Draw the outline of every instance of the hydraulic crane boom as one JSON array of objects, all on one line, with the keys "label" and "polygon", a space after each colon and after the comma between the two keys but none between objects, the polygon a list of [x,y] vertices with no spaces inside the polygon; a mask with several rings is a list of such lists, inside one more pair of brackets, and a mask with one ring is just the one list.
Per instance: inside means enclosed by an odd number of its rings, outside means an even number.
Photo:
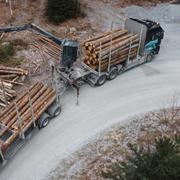
[{"label": "hydraulic crane boom", "polygon": [[56,37],[50,33],[45,30],[34,24],[24,24],[26,25],[16,26],[12,26],[4,28],[0,28],[0,33],[4,33],[17,32],[29,30],[33,30],[48,37],[50,39],[59,45],[61,45],[63,41],[57,37]]},{"label": "hydraulic crane boom", "polygon": [[19,32],[23,31],[30,30],[37,32],[45,36],[60,46],[61,46],[62,50],[62,54],[59,54],[59,57],[61,57],[60,64],[60,65],[64,67],[68,67],[72,66],[72,64],[76,61],[77,57],[77,53],[79,45],[79,42],[78,42],[74,40],[70,40],[66,39],[62,40],[59,38],[48,32],[42,28],[34,24],[30,23],[29,24],[25,24],[20,26],[12,26],[1,28],[0,29],[0,33],[4,33]]}]

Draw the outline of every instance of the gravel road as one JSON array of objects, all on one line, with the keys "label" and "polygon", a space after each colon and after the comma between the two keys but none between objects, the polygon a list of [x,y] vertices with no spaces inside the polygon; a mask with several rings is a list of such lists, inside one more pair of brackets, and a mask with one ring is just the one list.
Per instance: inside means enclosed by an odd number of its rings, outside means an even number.
[{"label": "gravel road", "polygon": [[[79,106],[76,106],[76,93],[70,89],[61,99],[63,109],[62,114],[51,122],[49,126],[38,133],[35,132],[27,143],[13,159],[0,171],[0,180],[40,180],[46,177],[57,165],[60,160],[81,147],[88,139],[117,122],[121,122],[133,115],[162,107],[163,103],[175,93],[180,92],[180,10],[180,6],[174,5],[162,5],[151,9],[145,10],[142,8],[132,7],[126,8],[124,12],[131,15],[152,17],[153,19],[157,16],[165,30],[166,35],[161,48],[160,54],[156,57],[152,63],[144,65],[121,75],[115,80],[107,83],[102,87],[96,88],[92,88],[87,85],[83,86],[80,92],[80,102]],[[104,25],[108,22],[108,14],[101,23]],[[109,18],[112,19],[112,13]]]}]

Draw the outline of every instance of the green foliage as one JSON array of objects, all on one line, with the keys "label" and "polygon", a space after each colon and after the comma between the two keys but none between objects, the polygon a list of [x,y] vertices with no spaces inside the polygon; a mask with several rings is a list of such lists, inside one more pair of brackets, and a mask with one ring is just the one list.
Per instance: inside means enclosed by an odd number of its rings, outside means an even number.
[{"label": "green foliage", "polygon": [[3,59],[7,59],[8,57],[13,55],[14,51],[13,44],[9,42],[5,42],[7,43],[1,43],[0,46],[0,58]]},{"label": "green foliage", "polygon": [[50,21],[51,21],[58,24],[66,20],[66,19],[75,18],[81,15],[80,5],[79,0],[47,0],[46,11],[46,13]]},{"label": "green foliage", "polygon": [[3,65],[15,67],[20,65],[22,61],[22,60],[15,58],[13,58],[14,52],[14,43],[12,42],[3,42],[5,43],[0,43],[0,64],[4,64]]},{"label": "green foliage", "polygon": [[125,162],[121,162],[114,164],[113,165],[111,170],[107,173],[103,173],[103,177],[118,180],[179,180],[180,178],[180,137],[176,137],[175,140],[170,140],[172,139],[165,137],[164,137],[157,139],[155,142],[155,149],[152,151],[147,152],[142,148],[138,148],[138,146],[131,145],[129,146],[131,150],[133,153],[133,157],[129,159],[129,160]]}]

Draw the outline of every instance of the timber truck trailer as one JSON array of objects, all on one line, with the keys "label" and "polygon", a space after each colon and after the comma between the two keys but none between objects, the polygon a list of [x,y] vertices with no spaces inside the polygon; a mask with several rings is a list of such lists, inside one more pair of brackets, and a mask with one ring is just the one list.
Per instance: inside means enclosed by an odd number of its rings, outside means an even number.
[{"label": "timber truck trailer", "polygon": [[[85,83],[88,83],[92,86],[101,86],[108,80],[112,80],[116,78],[118,74],[120,74],[128,70],[150,61],[159,53],[161,42],[164,36],[164,31],[160,25],[160,24],[150,20],[142,19],[128,18],[125,22],[124,28],[130,33],[134,33],[138,35],[139,40],[137,56],[132,60],[128,54],[127,58],[118,64],[112,63],[111,56],[111,47],[109,51],[110,53],[107,70],[101,70],[101,68],[95,69],[87,65],[84,61],[83,52],[79,42],[72,40],[62,40],[34,24],[28,24],[20,26],[12,26],[4,28],[0,28],[0,33],[4,33],[17,32],[28,30],[45,36],[54,42],[62,48],[62,54],[59,54],[59,64],[56,68],[58,75],[59,84],[61,90],[65,91],[67,87],[73,87],[79,90],[80,86]],[[21,97],[13,104],[11,104],[13,111],[11,113],[11,109],[7,109],[1,114],[0,121],[0,161],[3,162],[6,158],[6,152],[8,152],[11,145],[13,150],[13,147],[19,140],[23,140],[25,136],[29,133],[29,129],[30,127],[38,125],[39,128],[45,127],[48,123],[50,117],[54,117],[60,114],[61,109],[60,104],[56,102],[57,92],[56,88],[56,94],[52,95],[49,99],[49,103],[41,104],[38,100],[39,104],[35,101],[41,96],[35,95],[35,97],[29,98],[28,92],[27,94],[25,110],[21,107],[23,102],[19,103]],[[129,43],[129,54],[131,51],[132,45],[133,44]],[[26,120],[21,121],[21,115],[25,116]],[[40,112],[37,107],[41,108]],[[101,58],[98,62],[101,63]],[[25,115],[23,114],[25,111]]]},{"label": "timber truck trailer", "polygon": [[32,129],[36,127],[40,129],[45,127],[49,124],[49,120],[59,115],[61,111],[61,108],[58,101],[58,98],[54,89],[45,85],[41,82],[36,82],[29,90],[24,93],[18,98],[8,106],[7,106],[1,114],[0,121],[0,163],[5,164],[5,162],[16,154],[17,151],[23,146],[30,134]]}]

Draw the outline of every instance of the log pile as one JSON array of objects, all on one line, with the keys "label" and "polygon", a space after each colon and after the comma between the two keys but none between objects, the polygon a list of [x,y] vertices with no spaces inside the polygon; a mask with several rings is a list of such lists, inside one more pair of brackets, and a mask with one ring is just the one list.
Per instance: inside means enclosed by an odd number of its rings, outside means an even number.
[{"label": "log pile", "polygon": [[28,75],[28,71],[21,68],[8,67],[0,65],[0,78],[6,79],[11,78],[23,76],[27,76]]},{"label": "log pile", "polygon": [[10,67],[0,66],[0,106],[2,107],[6,107],[16,95],[16,91],[13,89],[14,85],[23,85],[23,83],[18,81],[20,78],[23,79],[22,77],[24,77],[28,75],[28,72],[26,70],[19,68],[14,68]]},{"label": "log pile", "polygon": [[16,96],[16,91],[12,89],[13,87],[14,86],[10,83],[5,82],[2,80],[0,80],[0,106],[5,107],[9,104],[12,99]]},{"label": "log pile", "polygon": [[[0,139],[8,130],[12,130],[13,134],[4,142],[1,148],[6,149],[14,140],[17,136],[21,135],[21,133],[26,131],[33,123],[35,121],[37,121],[42,113],[53,103],[56,97],[55,91],[50,87],[45,86],[42,82],[37,82],[26,92],[8,106],[5,109],[0,115],[0,124],[5,128],[1,130],[0,131]],[[33,122],[33,117],[34,117],[34,121]]]},{"label": "log pile", "polygon": [[55,59],[58,59],[59,61],[61,54],[62,51],[60,46],[53,41],[49,39],[45,36],[44,35],[36,34],[34,38],[34,40],[32,44],[31,44],[34,49],[39,50],[43,53],[44,53]]},{"label": "log pile", "polygon": [[[83,44],[85,52],[85,57],[84,62],[89,66],[95,70],[107,71],[109,60],[111,60],[111,65],[116,65],[121,63],[128,59],[128,57],[131,59],[135,58],[137,55],[138,48],[139,44],[139,39],[138,35],[132,33],[128,33],[128,31],[124,29],[119,29],[113,31],[107,32],[99,36],[86,40]],[[131,50],[130,48],[131,45]]]}]

